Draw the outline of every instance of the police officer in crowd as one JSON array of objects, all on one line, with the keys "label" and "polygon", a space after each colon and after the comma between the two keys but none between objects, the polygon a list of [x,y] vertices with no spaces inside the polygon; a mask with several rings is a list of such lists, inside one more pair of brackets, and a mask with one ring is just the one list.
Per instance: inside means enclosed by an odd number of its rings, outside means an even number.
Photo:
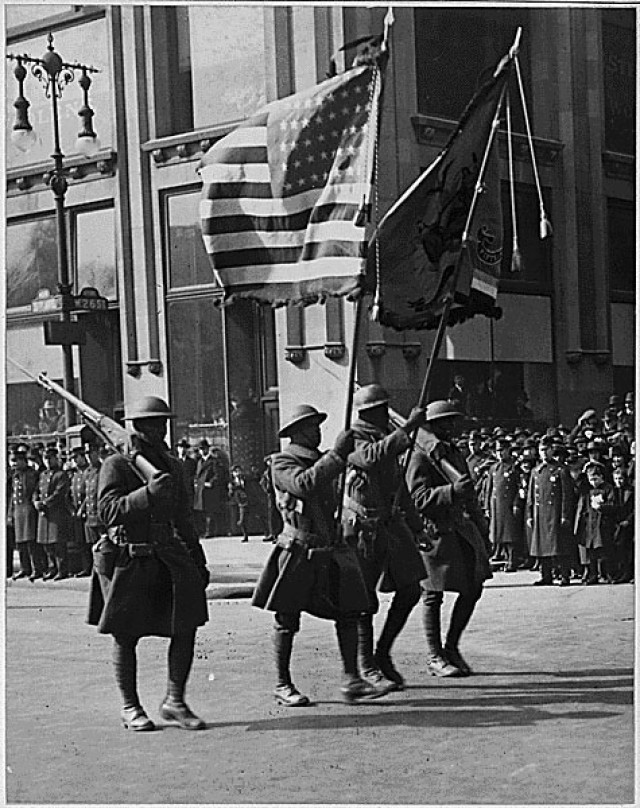
[{"label": "police officer in crowd", "polygon": [[357,657],[358,633],[357,615],[368,608],[367,592],[355,551],[350,544],[340,542],[335,521],[337,498],[335,484],[353,447],[353,433],[349,430],[339,433],[333,448],[324,454],[319,451],[321,440],[320,424],[328,417],[309,404],[297,406],[279,431],[279,437],[290,439],[286,449],[272,455],[272,477],[277,502],[284,524],[256,587],[252,602],[254,606],[275,612],[274,645],[277,679],[274,695],[277,702],[288,707],[301,707],[311,704],[309,697],[301,693],[293,683],[290,666],[294,638],[300,628],[301,611],[323,618],[334,620],[343,668],[342,697],[349,703],[372,699],[384,695],[387,689],[366,681],[360,676]]},{"label": "police officer in crowd", "polygon": [[55,445],[48,445],[44,453],[44,469],[39,476],[38,485],[33,495],[33,504],[38,513],[37,542],[44,547],[50,568],[43,574],[43,580],[59,581],[68,578],[67,565],[67,545],[70,534],[69,494],[70,484],[68,475],[61,468],[58,450]]},{"label": "police officer in crowd", "polygon": [[14,538],[20,561],[20,570],[12,577],[16,580],[27,577],[32,581],[42,578],[44,570],[44,554],[41,547],[36,544],[37,512],[33,503],[33,497],[36,491],[38,482],[38,474],[28,463],[28,447],[21,443],[13,450],[13,467],[9,476],[10,494],[8,504],[7,518],[14,531]]},{"label": "police officer in crowd", "polygon": [[83,524],[83,539],[81,549],[82,567],[75,577],[89,577],[92,573],[93,560],[92,549],[106,530],[100,518],[98,508],[98,490],[99,474],[102,463],[100,456],[100,449],[94,442],[84,444],[84,449],[87,465],[84,471],[81,490],[81,501],[79,511]]},{"label": "police officer in crowd", "polygon": [[552,585],[554,560],[559,564],[561,573],[560,585],[567,586],[570,582],[570,561],[574,544],[572,529],[573,525],[574,491],[571,476],[567,468],[559,462],[558,453],[563,445],[549,436],[540,440],[539,449],[540,463],[535,467],[531,475],[527,499],[526,512],[527,524],[531,531],[531,555],[540,560],[541,578],[533,584],[539,586]]},{"label": "police officer in crowd", "polygon": [[[423,582],[424,623],[429,656],[428,669],[432,675],[446,677],[470,675],[473,671],[460,652],[459,643],[482,594],[483,582],[492,576],[489,559],[487,522],[480,507],[466,461],[453,440],[461,415],[448,401],[439,400],[429,403],[426,412],[426,427],[421,430],[407,470],[407,484],[416,507],[423,519],[426,534],[420,546],[428,575]],[[457,592],[444,645],[442,644],[441,611],[445,591]]]},{"label": "police officer in crowd", "polygon": [[[344,535],[355,542],[367,586],[369,604],[358,620],[360,664],[364,675],[371,683],[399,691],[404,688],[404,679],[393,664],[390,653],[393,644],[420,598],[420,581],[426,574],[415,537],[422,531],[422,523],[412,504],[407,492],[398,458],[410,445],[409,435],[424,422],[424,409],[415,408],[402,428],[389,429],[388,393],[377,383],[360,388],[354,395],[353,406],[356,418],[352,423],[355,442],[353,451],[349,456],[342,516]],[[374,651],[373,615],[379,610],[377,590],[393,593],[392,601]]]},{"label": "police officer in crowd", "polygon": [[97,626],[100,633],[113,635],[113,658],[116,680],[123,702],[121,716],[124,727],[137,731],[153,730],[155,726],[141,705],[137,689],[137,667],[136,648],[141,636],[169,636],[167,690],[159,710],[161,718],[188,730],[202,729],[206,725],[186,704],[184,694],[193,659],[196,629],[208,620],[205,591],[209,578],[205,557],[192,523],[189,500],[180,466],[164,442],[168,419],[173,417],[166,402],[154,396],[146,396],[127,410],[125,417],[136,431],[128,451],[133,461],[157,469],[145,483],[135,471],[130,460],[118,453],[105,459],[99,474],[98,507],[100,518],[110,531],[114,540],[102,539],[95,549],[88,622]]},{"label": "police officer in crowd", "polygon": [[506,559],[505,572],[517,572],[516,552],[520,551],[521,541],[521,531],[519,501],[520,474],[514,459],[510,440],[505,435],[497,438],[495,445],[496,462],[491,466],[487,474],[487,483],[485,491],[485,510],[488,516],[490,525],[489,538],[494,548],[496,558],[500,558],[500,554],[504,553]]}]

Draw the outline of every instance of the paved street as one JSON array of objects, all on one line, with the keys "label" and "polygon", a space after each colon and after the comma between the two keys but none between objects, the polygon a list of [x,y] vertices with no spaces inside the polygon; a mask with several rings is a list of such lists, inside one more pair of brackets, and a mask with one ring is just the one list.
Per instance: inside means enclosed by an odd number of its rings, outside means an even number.
[{"label": "paved street", "polygon": [[[410,684],[407,690],[366,705],[348,706],[340,701],[337,646],[332,625],[306,616],[294,652],[293,672],[297,686],[317,702],[313,707],[289,711],[272,701],[271,616],[252,608],[245,595],[272,546],[254,538],[246,545],[232,538],[204,542],[214,579],[209,589],[209,623],[200,631],[188,695],[190,705],[208,721],[207,730],[193,734],[160,724],[160,732],[137,734],[123,731],[119,723],[119,705],[110,662],[111,640],[84,623],[88,586],[87,580],[52,583],[9,582],[6,591],[6,782],[8,803],[228,803],[569,804],[634,802],[633,739],[634,589],[633,585],[556,588],[532,588],[535,573],[497,574],[487,588],[462,649],[479,674],[468,679],[440,680],[427,676],[420,608],[416,609],[398,643],[394,658]],[[164,691],[166,639],[143,639],[139,655],[140,694],[153,719]],[[448,615],[453,596],[445,600]]]}]

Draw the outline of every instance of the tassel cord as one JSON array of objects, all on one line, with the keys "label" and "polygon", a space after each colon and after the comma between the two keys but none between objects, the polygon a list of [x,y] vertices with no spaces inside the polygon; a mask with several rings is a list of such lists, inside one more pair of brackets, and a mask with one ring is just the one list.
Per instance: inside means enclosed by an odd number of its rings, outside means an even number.
[{"label": "tassel cord", "polygon": [[541,220],[546,219],[545,211],[534,148],[527,106],[521,72],[517,55],[514,60],[520,96],[526,129],[528,143],[531,156],[533,172],[539,201]]},{"label": "tassel cord", "polygon": [[511,216],[512,220],[513,244],[514,249],[518,247],[518,233],[517,228],[516,205],[514,175],[513,148],[512,139],[511,113],[510,106],[510,96],[507,92],[506,101],[507,142],[508,148],[508,163],[510,190]]}]

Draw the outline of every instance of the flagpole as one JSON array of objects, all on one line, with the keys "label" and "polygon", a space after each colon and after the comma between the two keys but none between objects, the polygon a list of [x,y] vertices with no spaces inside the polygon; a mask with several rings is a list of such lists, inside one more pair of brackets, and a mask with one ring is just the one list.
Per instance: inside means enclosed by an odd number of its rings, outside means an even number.
[{"label": "flagpole", "polygon": [[[433,372],[433,368],[438,357],[448,322],[449,317],[454,300],[455,292],[465,250],[468,249],[469,231],[475,210],[491,148],[499,125],[499,118],[506,90],[506,85],[502,89],[479,171],[462,236],[461,247],[450,282],[449,289],[443,303],[443,309],[431,352],[417,405],[420,409],[425,407]],[[403,477],[406,476],[411,456],[414,449],[418,430],[414,430],[410,437],[411,441],[403,462]],[[401,488],[396,493],[395,504],[397,506]]]}]

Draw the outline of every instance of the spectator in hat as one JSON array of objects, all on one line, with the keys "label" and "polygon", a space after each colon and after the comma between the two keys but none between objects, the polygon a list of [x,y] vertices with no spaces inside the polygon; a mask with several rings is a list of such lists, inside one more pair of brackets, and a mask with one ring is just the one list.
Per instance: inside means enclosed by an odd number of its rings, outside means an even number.
[{"label": "spectator in hat", "polygon": [[521,552],[522,537],[519,519],[518,500],[520,477],[514,458],[510,442],[506,436],[496,438],[495,449],[496,462],[490,467],[487,476],[486,499],[486,508],[489,520],[489,538],[494,548],[494,559],[499,560],[506,559],[505,572],[513,572],[517,570],[516,558]]},{"label": "spectator in hat", "polygon": [[522,539],[522,560],[518,568],[533,569],[536,564],[536,560],[531,554],[531,528],[527,525],[526,516],[526,505],[531,474],[535,465],[535,457],[529,453],[521,455],[518,465],[519,474],[518,489],[518,495],[515,508],[516,506],[517,511],[516,518],[520,528]]},{"label": "spectator in hat", "polygon": [[195,480],[197,465],[197,461],[190,453],[191,446],[189,440],[183,437],[176,444],[176,452],[177,458],[181,465],[185,481],[185,485],[192,505],[193,505],[194,495]]},{"label": "spectator in hat", "polygon": [[578,435],[582,435],[587,442],[591,441],[599,428],[599,421],[596,412],[593,408],[589,408],[582,413],[578,418],[576,423],[569,435],[569,440],[575,440]]},{"label": "spectator in hat", "polygon": [[196,518],[196,524],[201,538],[211,537],[221,533],[228,496],[227,490],[228,482],[228,476],[219,454],[212,452],[212,448],[205,437],[198,443],[199,457],[196,467],[194,482],[194,496],[193,507]]},{"label": "spectator in hat", "polygon": [[570,582],[570,561],[573,544],[572,522],[574,503],[573,484],[568,470],[560,463],[555,455],[553,438],[545,438],[540,441],[539,450],[540,462],[531,474],[526,507],[527,526],[531,529],[531,556],[540,559],[541,578],[534,585],[552,585],[554,579],[552,574],[554,559],[558,562],[561,572],[560,585],[567,586]]},{"label": "spectator in hat", "polygon": [[626,393],[624,400],[623,408],[618,419],[618,430],[633,433],[635,426],[634,403],[634,394],[632,391]]},{"label": "spectator in hat", "polygon": [[68,578],[67,565],[67,545],[70,534],[69,494],[70,484],[68,475],[61,469],[57,447],[53,444],[45,449],[44,458],[45,470],[40,474],[37,487],[33,495],[34,508],[38,511],[37,541],[45,550],[50,568],[43,574],[43,579],[58,581]]},{"label": "spectator in hat", "polygon": [[615,562],[615,583],[629,583],[634,579],[634,489],[632,481],[624,470],[619,468],[613,470],[613,481],[614,503],[618,509],[613,538],[613,547]]},{"label": "spectator in hat", "polygon": [[[359,389],[354,396],[352,429],[354,434],[354,451],[349,455],[345,486],[345,497],[342,510],[343,535],[354,542],[367,587],[369,604],[358,619],[358,647],[363,676],[373,684],[396,690],[404,689],[404,680],[391,659],[392,647],[420,599],[420,580],[427,574],[414,537],[422,530],[422,523],[410,500],[403,477],[399,457],[411,445],[409,436],[424,420],[424,409],[415,407],[404,426],[393,429],[389,421],[389,395],[379,384],[368,384]],[[373,618],[379,608],[378,590],[394,593],[377,643],[374,639]]]},{"label": "spectator in hat", "polygon": [[[42,577],[44,564],[43,553],[36,543],[37,513],[33,504],[33,496],[37,488],[38,474],[28,463],[28,447],[24,444],[20,444],[12,452],[13,461],[8,478],[10,495],[8,500],[7,521],[12,530],[20,561],[20,570],[13,576],[15,580],[27,577],[32,581]],[[8,574],[12,573],[12,565],[8,569]]]},{"label": "spectator in hat", "polygon": [[613,487],[605,481],[605,465],[597,461],[590,461],[585,468],[588,486],[580,495],[576,508],[574,529],[578,544],[580,558],[584,571],[582,580],[585,585],[594,584],[601,580],[611,583],[614,578],[612,565],[613,549],[613,534],[615,526],[616,507]]},{"label": "spectator in hat", "polygon": [[30,447],[28,451],[28,463],[37,472],[38,476],[45,468],[43,460],[44,444],[40,442],[37,442]]},{"label": "spectator in hat", "polygon": [[[488,525],[478,502],[472,478],[464,458],[453,445],[452,438],[459,427],[461,415],[446,401],[434,401],[427,406],[426,427],[420,431],[407,470],[407,484],[415,505],[423,520],[426,535],[421,541],[421,551],[428,575],[421,583],[424,621],[428,652],[427,666],[432,675],[446,677],[470,675],[473,671],[460,652],[459,643],[482,594],[484,580],[492,577],[489,559]],[[445,591],[458,593],[451,615],[444,645],[442,641],[441,614]]]},{"label": "spectator in hat", "polygon": [[309,698],[298,690],[292,680],[291,661],[294,639],[300,628],[301,612],[334,621],[343,669],[342,698],[350,704],[386,695],[387,689],[366,681],[361,677],[358,665],[358,615],[368,608],[368,596],[358,560],[351,544],[338,544],[335,520],[336,496],[335,479],[344,471],[347,459],[353,447],[353,433],[349,430],[340,432],[332,449],[320,454],[321,434],[320,426],[328,416],[311,405],[302,404],[297,406],[279,431],[279,437],[290,440],[285,450],[272,455],[272,478],[284,527],[263,570],[253,595],[252,605],[275,612],[274,641],[277,682],[274,695],[277,702],[288,707],[304,707],[311,703]]},{"label": "spectator in hat", "polygon": [[246,478],[243,470],[241,466],[237,464],[231,468],[231,478],[228,486],[229,498],[235,508],[237,518],[236,523],[242,535],[242,542],[249,542],[249,512],[250,506],[248,494],[246,488]]},{"label": "spectator in hat", "polygon": [[447,396],[450,403],[459,411],[466,415],[470,415],[469,402],[470,395],[467,390],[465,378],[460,374],[455,374],[453,380],[453,384]]}]

